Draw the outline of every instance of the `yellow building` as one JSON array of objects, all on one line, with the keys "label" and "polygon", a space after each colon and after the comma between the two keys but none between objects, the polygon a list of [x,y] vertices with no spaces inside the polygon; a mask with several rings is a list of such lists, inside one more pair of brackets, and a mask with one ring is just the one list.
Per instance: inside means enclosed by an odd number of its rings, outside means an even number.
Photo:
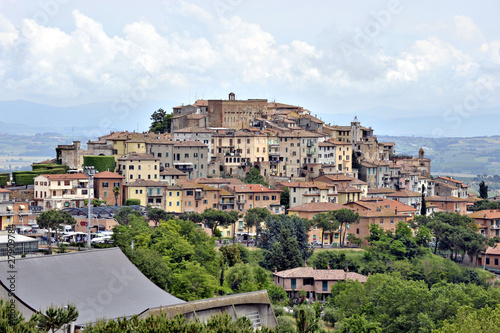
[{"label": "yellow building", "polygon": [[138,181],[131,182],[124,186],[125,190],[125,199],[136,199],[140,200],[140,205],[153,207],[165,210],[165,188],[167,187],[165,184],[155,181],[140,179],[136,180]]},{"label": "yellow building", "polygon": [[182,195],[183,191],[181,187],[177,185],[170,185],[172,186],[167,186],[165,193],[165,211],[173,213],[182,213]]},{"label": "yellow building", "polygon": [[118,173],[125,177],[124,182],[133,182],[136,180],[148,180],[159,181],[160,179],[159,175],[160,169],[160,160],[148,154],[134,153],[130,153],[118,159],[117,165]]},{"label": "yellow building", "polygon": [[217,156],[224,168],[224,172],[231,174],[239,167],[243,167],[251,164],[255,162],[269,162],[269,156],[267,136],[268,135],[241,130],[218,130],[212,137],[212,156]]}]

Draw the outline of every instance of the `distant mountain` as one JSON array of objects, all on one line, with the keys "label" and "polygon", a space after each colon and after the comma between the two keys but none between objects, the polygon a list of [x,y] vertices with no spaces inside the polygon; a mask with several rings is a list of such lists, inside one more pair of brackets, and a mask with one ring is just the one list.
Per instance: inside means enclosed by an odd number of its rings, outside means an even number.
[{"label": "distant mountain", "polygon": [[[500,129],[497,127],[500,122],[500,107],[494,108],[477,110],[467,118],[461,117],[457,114],[449,114],[443,111],[441,115],[437,116],[425,116],[426,112],[420,110],[406,111],[389,108],[380,107],[361,111],[356,114],[363,127],[372,127],[377,135],[412,136],[431,137],[468,137],[500,134]],[[349,125],[354,118],[355,114],[349,114],[342,113],[338,114],[318,114],[324,122],[340,125]]]},{"label": "distant mountain", "polygon": [[111,102],[103,103],[94,103],[68,107],[59,107],[18,100],[16,101],[0,101],[1,118],[0,127],[0,133],[32,134],[49,131],[65,134],[84,135],[96,137],[112,130],[131,130],[144,131],[149,128],[151,114],[160,107],[168,111],[175,102],[146,101],[128,104]]}]

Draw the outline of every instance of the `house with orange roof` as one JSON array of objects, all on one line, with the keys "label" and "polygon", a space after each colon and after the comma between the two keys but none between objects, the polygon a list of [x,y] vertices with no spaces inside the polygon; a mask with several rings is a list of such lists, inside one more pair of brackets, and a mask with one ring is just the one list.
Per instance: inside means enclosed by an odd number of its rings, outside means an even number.
[{"label": "house with orange roof", "polygon": [[[113,172],[107,171],[102,172],[98,173],[94,176],[94,194],[97,199],[106,201],[106,204],[110,206],[114,205],[121,206],[123,205],[123,184],[124,176],[118,174]],[[118,187],[120,189],[119,193],[115,197],[114,191],[114,187]]]},{"label": "house with orange roof", "polygon": [[447,197],[436,196],[426,197],[426,202],[435,205],[436,212],[444,212],[459,213],[460,215],[464,215],[468,213],[467,211],[468,201],[462,198],[454,197],[447,196]]},{"label": "house with orange roof", "polygon": [[176,184],[182,188],[182,212],[186,213],[193,212],[202,213],[205,209],[210,208],[219,209],[220,197],[220,189],[211,186],[199,184],[193,181],[188,181]]},{"label": "house with orange roof", "polygon": [[371,224],[377,224],[385,230],[390,231],[394,233],[399,222],[406,222],[412,218],[407,213],[403,213],[395,210],[396,209],[381,207],[383,208],[379,208],[361,211],[358,212],[361,218],[359,224],[355,224],[351,225],[347,233],[353,233],[357,237],[362,239],[364,245],[369,245],[365,238],[370,235],[369,229]]},{"label": "house with orange roof", "polygon": [[[55,209],[61,209],[69,207],[85,207],[84,201],[88,198],[88,177],[82,173],[78,173],[76,174],[56,174],[40,175],[34,178],[34,199],[38,206],[42,206],[44,210]],[[94,189],[90,188],[90,194],[91,198],[94,198]]]},{"label": "house with orange roof", "polygon": [[311,182],[297,182],[281,183],[280,186],[288,188],[290,193],[290,208],[311,202],[329,202],[338,203],[338,193],[335,185],[322,182],[317,182],[313,181]]},{"label": "house with orange roof", "polygon": [[235,197],[236,206],[236,210],[244,212],[252,208],[265,208],[276,214],[280,214],[284,213],[284,208],[280,203],[281,193],[281,189],[270,189],[260,184],[232,184],[226,187],[229,191],[233,193]]},{"label": "house with orange roof", "polygon": [[500,237],[500,210],[482,210],[467,215],[472,218],[473,218],[478,225],[480,230],[480,233],[489,238]]},{"label": "house with orange roof", "polygon": [[477,264],[482,267],[485,265],[486,269],[490,269],[494,270],[498,273],[499,270],[500,272],[500,243],[496,243],[495,247],[487,247],[486,252],[477,257]]},{"label": "house with orange roof", "polygon": [[275,271],[273,274],[273,281],[274,285],[283,287],[287,293],[289,297],[295,296],[299,291],[306,291],[306,297],[312,301],[323,301],[330,296],[332,286],[341,281],[358,281],[364,284],[367,280],[367,277],[363,275],[353,272],[348,272],[336,269],[316,269],[312,267],[299,267],[283,271]]},{"label": "house with orange roof", "polygon": [[353,187],[361,191],[361,196],[366,196],[368,191],[368,187],[367,183],[357,178],[348,176],[344,174],[325,174],[320,176],[312,179],[315,181],[319,181],[335,185],[339,187]]},{"label": "house with orange roof", "polygon": [[467,198],[469,197],[468,190],[468,185],[467,185],[460,181],[458,181],[452,178],[446,177],[439,177],[434,179],[435,183],[435,194],[438,196],[448,197]]},{"label": "house with orange roof", "polygon": [[386,198],[398,201],[406,205],[413,207],[417,209],[416,215],[420,215],[420,210],[422,202],[422,197],[421,193],[412,191],[404,190],[400,190],[386,195]]},{"label": "house with orange roof", "polygon": [[[311,220],[314,219],[317,214],[322,213],[326,213],[347,207],[340,204],[329,202],[311,202],[298,206],[296,206],[287,210],[287,214],[291,216],[296,216],[302,218]],[[331,244],[339,239],[339,234],[338,230],[325,231],[323,241],[321,238],[322,230],[313,226],[309,232],[308,231],[309,242],[318,241],[322,242],[324,244]]]},{"label": "house with orange roof", "polygon": [[13,200],[10,197],[11,191],[6,189],[0,188],[0,230],[6,230],[6,228],[12,225],[28,225],[29,219],[33,216],[29,208],[29,201]]},{"label": "house with orange roof", "polygon": [[161,169],[159,176],[160,174],[160,182],[170,185],[174,185],[180,182],[183,182],[187,180],[187,174],[175,168],[172,167],[168,168],[169,167]]}]

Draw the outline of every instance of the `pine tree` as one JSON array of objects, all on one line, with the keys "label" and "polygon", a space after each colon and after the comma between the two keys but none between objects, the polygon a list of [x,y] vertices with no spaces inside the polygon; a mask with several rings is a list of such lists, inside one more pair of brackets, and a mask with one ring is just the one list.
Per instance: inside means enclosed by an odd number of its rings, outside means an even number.
[{"label": "pine tree", "polygon": [[483,180],[479,185],[479,194],[480,198],[485,199],[489,198],[488,197],[488,187]]}]

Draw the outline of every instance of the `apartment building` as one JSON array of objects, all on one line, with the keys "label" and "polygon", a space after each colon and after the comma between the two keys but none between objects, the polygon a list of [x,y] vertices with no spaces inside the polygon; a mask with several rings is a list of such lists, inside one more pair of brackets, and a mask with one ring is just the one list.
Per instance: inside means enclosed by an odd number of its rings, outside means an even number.
[{"label": "apartment building", "polygon": [[338,203],[338,193],[335,185],[322,182],[312,181],[314,182],[297,182],[281,183],[280,186],[288,188],[290,193],[290,208],[302,205],[306,203],[313,202],[329,202]]},{"label": "apartment building", "polygon": [[125,200],[132,199],[136,199],[140,200],[140,205],[153,207],[165,210],[165,189],[167,185],[160,182],[151,180],[143,179],[138,179],[135,181],[126,183],[124,187],[125,187]]},{"label": "apartment building", "polygon": [[[94,192],[95,198],[101,200],[105,200],[107,205],[112,206],[112,205],[123,206],[123,184],[124,176],[118,174],[113,172],[107,171],[99,173],[94,176]],[[116,196],[114,193],[114,188],[117,187],[121,190]]]},{"label": "apartment building", "polygon": [[202,127],[186,127],[186,128],[175,130],[173,133],[174,137],[173,138],[174,141],[198,141],[203,143],[207,145],[208,147],[207,161],[211,161],[212,151],[212,130],[207,129]]},{"label": "apartment building", "polygon": [[435,194],[438,196],[448,196],[460,198],[468,198],[469,196],[468,190],[468,186],[462,182],[448,177],[439,177],[434,179],[435,189]]},{"label": "apartment building", "polygon": [[118,162],[117,166],[118,174],[124,176],[124,183],[134,182],[136,180],[141,180],[139,179],[158,181],[160,177],[159,178],[160,166],[160,159],[149,154],[139,153],[130,153],[118,158]]},{"label": "apartment building", "polygon": [[258,163],[269,161],[269,155],[267,139],[267,135],[262,133],[242,130],[217,130],[212,136],[212,156],[219,160],[223,169],[226,174],[233,174],[239,168],[244,168],[252,165],[257,162]]},{"label": "apartment building", "polygon": [[472,213],[467,216],[473,218],[479,227],[479,232],[483,235],[489,238],[500,237],[500,210],[483,210]]},{"label": "apartment building", "polygon": [[279,163],[277,172],[280,177],[299,177],[307,172],[307,164],[318,163],[319,142],[324,137],[320,134],[301,130],[303,131],[291,131],[281,132],[277,134],[279,141]]},{"label": "apartment building", "polygon": [[181,183],[177,184],[182,190],[182,212],[193,212],[202,213],[205,209],[210,208],[219,209],[219,203],[220,197],[218,188],[213,187],[196,183],[191,181]]},{"label": "apartment building", "polygon": [[[54,209],[60,209],[70,207],[85,207],[84,201],[88,198],[88,191],[87,187],[88,183],[88,177],[82,173],[78,173],[76,174],[58,174],[40,175],[34,178],[34,199],[38,206],[42,206],[45,210]],[[90,197],[94,199],[94,189],[90,188]]]},{"label": "apartment building", "polygon": [[173,147],[173,158],[172,163],[174,167],[186,174],[188,180],[196,178],[204,177],[208,175],[208,162],[207,158],[208,154],[208,146],[202,142],[196,141],[175,141]]},{"label": "apartment building", "polygon": [[28,225],[30,217],[32,217],[32,214],[29,209],[29,201],[13,200],[10,199],[10,195],[11,191],[6,189],[0,188],[0,230],[6,230],[9,226],[14,225]]}]

